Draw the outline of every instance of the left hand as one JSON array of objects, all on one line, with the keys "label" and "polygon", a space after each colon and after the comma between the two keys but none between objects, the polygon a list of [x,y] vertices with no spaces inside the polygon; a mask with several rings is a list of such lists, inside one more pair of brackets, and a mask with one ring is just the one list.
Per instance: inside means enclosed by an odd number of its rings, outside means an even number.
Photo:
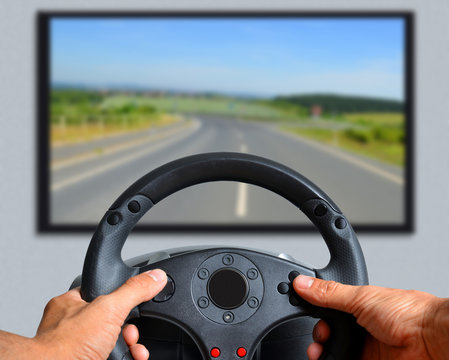
[{"label": "left hand", "polygon": [[[167,281],[166,274],[161,270],[153,270],[128,279],[125,284],[110,294],[96,298],[93,302],[88,303],[81,299],[79,288],[71,290],[64,294],[52,299],[47,305],[36,335],[33,340],[36,350],[40,356],[32,356],[28,358],[39,359],[78,360],[106,360],[114,347],[126,318],[132,309],[143,302],[148,301],[158,294],[165,286]],[[123,330],[123,336],[130,349],[131,354],[135,360],[146,360],[149,356],[148,350],[142,345],[138,344],[138,329],[133,325],[128,325]]]}]

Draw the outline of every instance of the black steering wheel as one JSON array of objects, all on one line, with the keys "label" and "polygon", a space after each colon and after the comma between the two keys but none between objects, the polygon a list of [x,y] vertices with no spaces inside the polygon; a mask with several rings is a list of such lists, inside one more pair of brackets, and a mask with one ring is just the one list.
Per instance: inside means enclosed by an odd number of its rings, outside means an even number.
[{"label": "black steering wheel", "polygon": [[[361,247],[351,226],[334,202],[320,189],[300,174],[285,166],[267,159],[247,154],[233,153],[208,153],[186,157],[172,162],[158,168],[139,179],[118,198],[102,218],[90,243],[85,260],[81,281],[81,295],[84,300],[91,301],[97,297],[111,292],[123,284],[128,278],[157,266],[168,274],[168,283],[158,298],[142,304],[131,312],[130,317],[148,317],[165,319],[176,324],[189,334],[197,345],[204,359],[234,360],[239,359],[252,359],[257,345],[268,332],[280,324],[292,319],[307,316],[325,319],[331,328],[332,334],[324,349],[321,360],[354,359],[358,357],[364,338],[364,330],[356,324],[353,316],[337,311],[315,307],[299,298],[291,289],[291,282],[298,273],[354,285],[368,284],[367,271]],[[302,210],[320,231],[330,252],[330,262],[323,269],[312,269],[294,262],[260,252],[234,248],[213,248],[189,252],[138,268],[126,265],[121,258],[121,251],[129,233],[141,217],[158,202],[177,191],[196,184],[213,181],[238,181],[260,186],[280,195]],[[108,360],[133,359],[121,335]]]}]

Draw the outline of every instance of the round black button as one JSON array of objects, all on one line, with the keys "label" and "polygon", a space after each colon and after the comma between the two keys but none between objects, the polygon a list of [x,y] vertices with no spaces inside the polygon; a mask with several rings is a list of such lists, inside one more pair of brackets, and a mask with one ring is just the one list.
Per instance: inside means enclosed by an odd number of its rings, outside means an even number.
[{"label": "round black button", "polygon": [[139,202],[135,200],[134,200],[129,203],[128,202],[128,207],[129,211],[133,213],[137,213],[139,212],[141,208]]},{"label": "round black button", "polygon": [[279,284],[277,288],[279,293],[283,294],[287,294],[289,291],[290,287],[288,283],[284,282],[283,282]]},{"label": "round black button", "polygon": [[119,213],[114,212],[108,216],[107,221],[110,225],[115,225],[119,223],[121,218]]},{"label": "round black button", "polygon": [[296,277],[300,275],[301,274],[297,271],[293,271],[289,273],[288,277],[291,283],[292,281],[293,283],[293,281]]},{"label": "round black button", "polygon": [[234,309],[241,305],[246,299],[248,292],[248,286],[246,278],[236,269],[228,268],[220,269],[213,273],[210,278],[208,284],[208,294],[213,303],[219,307],[225,309]]},{"label": "round black button", "polygon": [[347,223],[345,219],[341,217],[340,217],[335,220],[335,226],[339,229],[344,229],[347,225]]},{"label": "round black button", "polygon": [[152,299],[156,302],[164,302],[170,299],[173,295],[175,291],[175,286],[174,282],[171,277],[167,275],[167,283],[163,290],[157,295]]},{"label": "round black button", "polygon": [[316,206],[314,210],[314,214],[317,216],[323,216],[327,213],[327,209],[328,210],[326,206],[322,204],[320,204]]},{"label": "round black button", "polygon": [[289,297],[289,301],[292,306],[298,306],[300,303],[298,297],[296,295],[292,295]]}]

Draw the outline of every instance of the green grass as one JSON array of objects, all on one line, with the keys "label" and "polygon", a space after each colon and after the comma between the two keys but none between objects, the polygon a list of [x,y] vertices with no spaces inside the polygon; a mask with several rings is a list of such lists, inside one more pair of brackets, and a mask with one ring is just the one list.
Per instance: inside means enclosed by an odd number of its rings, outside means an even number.
[{"label": "green grass", "polygon": [[347,122],[360,125],[377,126],[399,127],[403,127],[404,123],[404,114],[400,113],[353,113],[349,114],[344,114],[337,119]]},{"label": "green grass", "polygon": [[244,119],[280,119],[286,116],[284,112],[271,106],[265,104],[259,101],[256,101],[223,97],[198,97],[166,96],[162,97],[136,96],[133,97],[120,95],[107,97],[102,104],[104,107],[119,106],[131,102],[138,106],[148,105],[154,107],[159,111],[181,113],[194,113],[211,114],[236,117]]},{"label": "green grass", "polygon": [[372,141],[364,142],[358,141],[348,136],[344,130],[338,130],[311,128],[302,128],[296,127],[284,126],[280,128],[285,131],[315,140],[325,144],[336,146],[355,153],[362,155],[390,164],[400,166],[404,166],[404,153],[405,149],[403,144],[399,143],[386,143],[382,141],[370,140]]},{"label": "green grass", "polygon": [[145,128],[163,126],[179,120],[174,114],[196,113],[222,116],[244,120],[265,121],[282,123],[283,130],[336,146],[392,164],[403,166],[405,146],[404,115],[400,113],[360,113],[338,114],[334,116],[324,116],[318,120],[310,120],[308,108],[280,100],[235,98],[226,96],[210,95],[198,96],[157,94],[103,93],[78,90],[53,90],[51,97],[50,115],[52,143],[69,142],[129,131],[135,131]]},{"label": "green grass", "polygon": [[405,121],[404,114],[400,113],[352,113],[350,114],[343,114],[330,118],[323,118],[319,121],[310,120],[305,123],[303,127],[295,126],[284,126],[283,130],[297,134],[330,145],[337,146],[355,153],[373,158],[383,162],[400,166],[404,166],[405,152],[405,132],[404,128]]},{"label": "green grass", "polygon": [[[125,122],[120,119],[114,122],[111,118],[105,117],[102,123],[98,122],[84,123],[75,122],[74,117],[69,124],[62,124],[52,123],[50,130],[50,142],[51,146],[74,143],[82,141],[90,141],[98,138],[151,129],[152,128],[158,128],[176,123],[180,121],[179,117],[167,114],[159,114],[156,116],[146,118],[144,117],[137,118],[128,116]],[[96,150],[102,151],[100,148]]]}]

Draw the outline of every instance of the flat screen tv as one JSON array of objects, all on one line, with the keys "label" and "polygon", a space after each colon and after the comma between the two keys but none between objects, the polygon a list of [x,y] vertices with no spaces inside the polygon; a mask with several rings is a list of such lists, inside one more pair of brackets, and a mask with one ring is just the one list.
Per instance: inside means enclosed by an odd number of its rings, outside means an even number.
[{"label": "flat screen tv", "polygon": [[[413,228],[413,14],[404,12],[315,13],[269,12],[45,12],[38,14],[37,58],[38,150],[37,221],[40,232],[92,231],[108,207],[130,184],[149,171],[172,160],[192,154],[217,151],[236,151],[264,156],[293,168],[321,187],[341,208],[357,231],[384,232],[411,232]],[[293,205],[266,190],[241,183],[224,182],[198,185],[175,194],[160,203],[141,220],[136,231],[308,231],[313,226]]]}]

